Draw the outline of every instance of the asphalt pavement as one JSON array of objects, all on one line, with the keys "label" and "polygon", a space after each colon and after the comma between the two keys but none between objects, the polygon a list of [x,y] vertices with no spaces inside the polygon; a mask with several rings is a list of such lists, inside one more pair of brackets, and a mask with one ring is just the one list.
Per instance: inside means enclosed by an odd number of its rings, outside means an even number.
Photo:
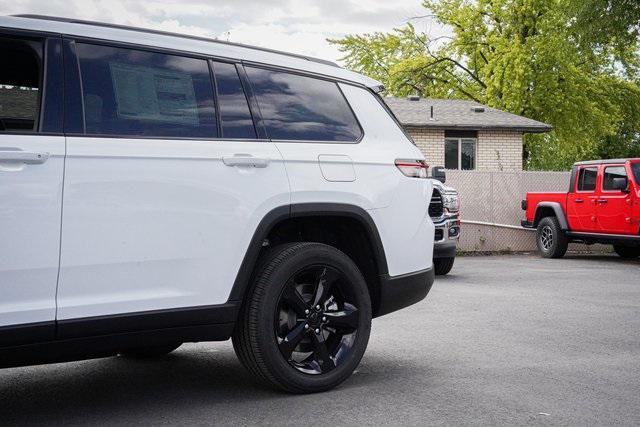
[{"label": "asphalt pavement", "polygon": [[368,352],[354,375],[339,388],[321,395],[291,396],[257,386],[235,358],[230,342],[187,344],[171,355],[151,363],[114,358],[53,365],[0,370],[0,425],[20,424],[103,425],[139,424],[220,425],[238,424],[335,425],[355,424],[452,425],[487,424],[640,425],[640,261],[624,261],[612,256],[571,256],[561,260],[540,259],[535,255],[459,257],[450,276],[438,278],[426,301],[374,321]]}]

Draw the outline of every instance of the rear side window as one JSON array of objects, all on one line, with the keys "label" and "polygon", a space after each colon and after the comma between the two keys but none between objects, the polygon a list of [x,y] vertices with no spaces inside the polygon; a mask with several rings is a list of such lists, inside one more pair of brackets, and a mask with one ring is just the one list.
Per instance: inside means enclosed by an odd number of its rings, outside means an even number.
[{"label": "rear side window", "polygon": [[604,171],[603,180],[603,190],[607,190],[609,191],[614,190],[613,182],[614,178],[627,178],[627,174],[624,166],[612,166],[610,167],[606,167]]},{"label": "rear side window", "polygon": [[149,137],[192,137],[209,138],[218,137],[212,85],[208,65],[205,60],[138,50],[87,44],[77,44],[77,50],[82,78],[86,133],[96,135],[140,136]]},{"label": "rear side window", "polygon": [[281,140],[344,142],[357,142],[362,135],[362,131],[350,107],[336,83],[315,78],[277,71],[247,67],[247,72],[257,99],[264,124],[271,139]]},{"label": "rear side window", "polygon": [[580,169],[578,183],[577,191],[594,191],[596,187],[597,168],[584,168]]},{"label": "rear side window", "polygon": [[214,62],[213,67],[216,80],[218,106],[220,115],[222,138],[242,138],[253,139],[257,138],[256,132],[246,96],[237,70],[234,64],[218,62]]},{"label": "rear side window", "polygon": [[38,121],[40,110],[42,72],[42,42],[14,38],[0,37],[0,57],[7,61],[0,68],[0,132],[12,132],[27,133],[36,132],[38,128]]}]

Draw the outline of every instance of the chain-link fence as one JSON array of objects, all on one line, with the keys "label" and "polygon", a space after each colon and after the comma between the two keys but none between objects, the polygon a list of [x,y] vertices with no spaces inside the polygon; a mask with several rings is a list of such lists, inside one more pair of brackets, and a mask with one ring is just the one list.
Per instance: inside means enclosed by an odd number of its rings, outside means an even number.
[{"label": "chain-link fence", "polygon": [[[520,202],[525,198],[527,192],[536,192],[568,191],[570,172],[493,172],[448,170],[446,185],[457,189],[460,195],[461,204],[462,231],[459,249],[465,251],[532,251],[536,249],[534,232],[520,227],[520,222],[524,217]],[[572,245],[570,249],[584,251],[602,251],[604,247],[598,246]]]}]

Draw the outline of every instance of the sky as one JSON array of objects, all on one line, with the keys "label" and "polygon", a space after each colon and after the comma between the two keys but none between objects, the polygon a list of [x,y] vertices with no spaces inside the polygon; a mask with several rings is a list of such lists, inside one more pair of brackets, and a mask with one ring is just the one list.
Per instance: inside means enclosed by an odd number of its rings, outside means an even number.
[{"label": "sky", "polygon": [[342,55],[337,48],[327,42],[326,38],[339,38],[349,34],[356,34],[380,31],[386,32],[403,25],[410,20],[418,29],[434,37],[444,34],[445,30],[429,18],[411,19],[426,13],[419,0],[216,0],[212,1],[196,0],[170,1],[166,0],[0,0],[0,15],[27,13],[77,18],[150,28],[209,37],[254,45],[338,61]]}]

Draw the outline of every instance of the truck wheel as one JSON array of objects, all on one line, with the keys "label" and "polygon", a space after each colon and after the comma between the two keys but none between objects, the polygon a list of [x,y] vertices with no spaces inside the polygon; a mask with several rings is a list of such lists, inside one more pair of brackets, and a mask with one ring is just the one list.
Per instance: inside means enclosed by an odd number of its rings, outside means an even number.
[{"label": "truck wheel", "polygon": [[181,343],[177,343],[175,344],[171,344],[155,346],[135,348],[124,350],[119,353],[124,357],[134,359],[152,359],[161,357],[166,355],[172,352],[181,346]]},{"label": "truck wheel", "polygon": [[614,251],[622,258],[627,259],[631,259],[638,258],[640,255],[640,248],[636,247],[632,247],[624,246],[614,245]]},{"label": "truck wheel", "polygon": [[271,250],[264,259],[245,300],[232,338],[234,349],[241,362],[255,377],[268,385],[292,393],[309,393],[329,390],[346,380],[358,365],[367,347],[370,332],[372,315],[370,298],[366,282],[358,268],[348,256],[333,247],[317,243],[294,243],[279,246]]},{"label": "truck wheel", "polygon": [[437,258],[433,260],[434,266],[434,271],[436,275],[445,275],[449,273],[454,265],[455,257],[449,257],[445,258]]},{"label": "truck wheel", "polygon": [[568,240],[566,235],[563,230],[562,230],[556,217],[545,217],[540,222],[537,228],[536,239],[537,247],[544,258],[560,258],[564,256],[568,247]]}]

